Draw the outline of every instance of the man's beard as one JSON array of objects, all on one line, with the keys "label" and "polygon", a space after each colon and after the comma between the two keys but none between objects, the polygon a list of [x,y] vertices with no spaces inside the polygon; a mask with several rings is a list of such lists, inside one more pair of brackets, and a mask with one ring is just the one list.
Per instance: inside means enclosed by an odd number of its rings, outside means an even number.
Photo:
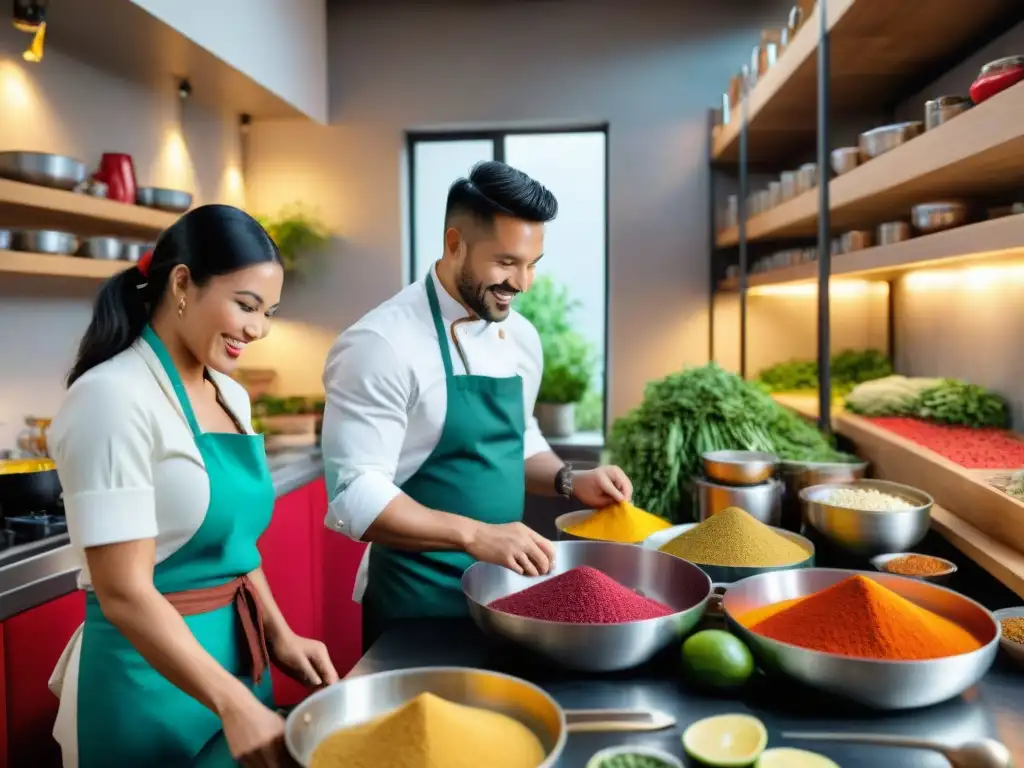
[{"label": "man's beard", "polygon": [[498,310],[490,308],[487,303],[488,292],[494,289],[499,289],[513,295],[519,293],[506,283],[498,285],[486,286],[481,283],[475,283],[465,266],[460,273],[457,285],[460,296],[465,305],[480,318],[488,322],[500,322],[508,318],[509,310]]}]

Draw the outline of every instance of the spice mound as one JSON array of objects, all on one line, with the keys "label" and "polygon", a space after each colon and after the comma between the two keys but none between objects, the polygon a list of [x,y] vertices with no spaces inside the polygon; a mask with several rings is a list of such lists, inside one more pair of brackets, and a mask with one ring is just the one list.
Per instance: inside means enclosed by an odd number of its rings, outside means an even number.
[{"label": "spice mound", "polygon": [[482,755],[486,755],[488,768],[537,768],[545,759],[545,751],[536,735],[522,723],[504,714],[454,703],[425,692],[391,712],[366,723],[332,733],[315,749],[310,764],[314,768],[479,768]]},{"label": "spice mound", "polygon": [[979,641],[966,630],[953,622],[921,607],[865,576],[856,575],[811,595],[753,611],[741,617],[740,621],[752,631],[765,637],[812,650],[846,656],[880,660],[922,660],[948,657],[971,652],[981,647]]},{"label": "spice mound", "polygon": [[1024,645],[1024,617],[1014,617],[1012,618],[1005,618],[1000,621],[1002,636],[1015,643]]},{"label": "spice mound", "polygon": [[640,509],[627,502],[621,502],[598,510],[578,523],[565,529],[567,533],[582,538],[602,540],[623,543],[638,543],[657,531],[670,527],[670,523],[658,517]]},{"label": "spice mound", "polygon": [[740,508],[728,507],[663,545],[659,550],[698,564],[739,567],[764,567],[793,565],[807,560],[811,553],[798,544],[781,535]]},{"label": "spice mound", "polygon": [[536,585],[492,602],[488,606],[495,610],[523,617],[556,622],[587,624],[613,624],[657,618],[674,613],[673,609],[633,591],[592,567],[581,566],[546,580]]},{"label": "spice mound", "polygon": [[862,511],[873,512],[884,512],[905,510],[914,508],[914,505],[899,497],[888,494],[869,488],[843,488],[834,490],[828,495],[826,501],[829,505]]},{"label": "spice mound", "polygon": [[933,576],[946,573],[951,570],[951,566],[944,560],[928,556],[913,554],[908,554],[888,561],[883,566],[884,570],[892,574],[911,576]]}]

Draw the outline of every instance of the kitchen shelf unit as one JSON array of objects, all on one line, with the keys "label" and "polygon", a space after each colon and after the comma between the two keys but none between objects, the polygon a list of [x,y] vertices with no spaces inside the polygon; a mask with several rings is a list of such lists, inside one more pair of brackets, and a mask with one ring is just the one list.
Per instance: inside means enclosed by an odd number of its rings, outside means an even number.
[{"label": "kitchen shelf unit", "polygon": [[[988,478],[1009,474],[1017,468],[975,470],[965,468],[928,449],[874,424],[869,420],[846,412],[840,407],[833,407],[831,419],[835,432],[852,442],[859,455],[871,462],[873,476],[911,485],[929,493],[936,500],[932,513],[932,524],[935,529],[1018,595],[1024,598],[1024,504],[990,484]],[[778,394],[774,396],[776,401],[810,420],[818,419],[818,408],[815,396]]]},{"label": "kitchen shelf unit", "polygon": [[0,250],[0,274],[41,276],[103,280],[134,265],[133,262],[117,260],[102,260],[70,256],[25,252]]}]

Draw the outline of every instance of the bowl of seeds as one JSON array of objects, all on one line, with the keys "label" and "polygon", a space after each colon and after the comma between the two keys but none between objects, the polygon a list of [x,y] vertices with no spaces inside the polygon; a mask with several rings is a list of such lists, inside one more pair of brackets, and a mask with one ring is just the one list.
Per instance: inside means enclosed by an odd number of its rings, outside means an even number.
[{"label": "bowl of seeds", "polygon": [[1024,667],[1024,606],[996,610],[993,614],[1000,626],[1000,645],[1007,655],[1020,665]]}]

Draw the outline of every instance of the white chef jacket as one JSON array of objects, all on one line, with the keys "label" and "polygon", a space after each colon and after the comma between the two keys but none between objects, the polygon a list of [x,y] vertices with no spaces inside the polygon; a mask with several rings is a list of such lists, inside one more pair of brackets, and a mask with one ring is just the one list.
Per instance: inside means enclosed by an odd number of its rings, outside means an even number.
[{"label": "white chef jacket", "polygon": [[[513,310],[502,324],[477,320],[454,323],[469,317],[465,308],[445,290],[432,267],[429,277],[412,284],[372,311],[338,337],[328,355],[323,379],[327,397],[321,438],[330,503],[324,525],[357,541],[439,444],[447,408],[445,372],[427,296],[425,279],[434,280],[455,376],[467,374],[466,366],[451,336],[457,335],[470,374],[494,377],[522,376],[526,427],[524,442],[524,458],[550,450],[533,415],[544,363],[539,336],[530,322]],[[353,599],[360,603],[366,587],[369,547],[357,573]]]}]

